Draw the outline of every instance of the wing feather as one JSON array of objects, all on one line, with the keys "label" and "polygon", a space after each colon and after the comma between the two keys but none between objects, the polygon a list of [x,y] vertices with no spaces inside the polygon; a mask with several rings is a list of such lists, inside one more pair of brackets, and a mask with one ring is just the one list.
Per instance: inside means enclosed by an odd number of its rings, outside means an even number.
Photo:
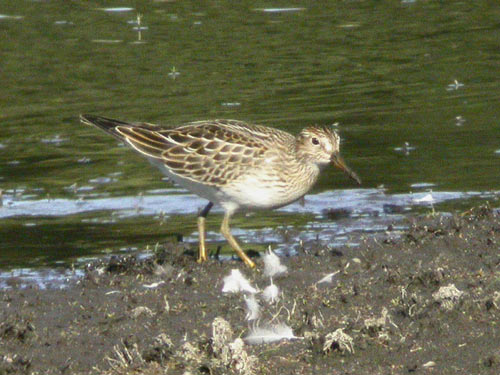
[{"label": "wing feather", "polygon": [[255,165],[258,161],[259,156],[263,154],[268,148],[261,144],[256,147],[255,141],[251,137],[240,134],[234,134],[230,131],[211,126],[206,128],[194,127],[184,127],[177,129],[165,129],[159,130],[134,126],[119,126],[115,129],[131,147],[145,156],[159,160],[174,174],[193,181],[210,185],[217,186],[226,184],[240,176],[244,169]]},{"label": "wing feather", "polygon": [[156,125],[145,123],[130,123],[89,115],[82,115],[82,121],[100,128],[120,139],[137,151],[147,157],[161,162],[173,174],[186,179],[213,186],[222,186],[237,178],[249,168],[258,167],[263,162],[265,153],[274,151],[277,143],[287,147],[295,140],[292,135],[279,130],[257,125],[250,125],[240,121],[230,120],[219,120],[195,122],[176,128],[163,128]]},{"label": "wing feather", "polygon": [[157,159],[161,159],[161,155],[167,144],[166,139],[155,131],[138,127],[124,126],[118,126],[116,129],[117,133],[121,135],[126,142],[137,151],[146,156]]}]

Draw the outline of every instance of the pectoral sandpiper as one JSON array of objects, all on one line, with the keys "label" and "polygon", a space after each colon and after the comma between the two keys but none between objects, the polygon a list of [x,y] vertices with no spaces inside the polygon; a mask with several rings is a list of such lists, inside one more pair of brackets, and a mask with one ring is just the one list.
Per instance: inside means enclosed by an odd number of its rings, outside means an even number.
[{"label": "pectoral sandpiper", "polygon": [[335,131],[328,127],[318,126],[305,127],[296,137],[278,129],[232,120],[196,121],[176,128],[167,128],[145,123],[129,123],[91,115],[80,115],[82,123],[95,126],[118,138],[146,157],[174,182],[210,201],[198,215],[199,247],[198,263],[208,259],[205,243],[205,220],[214,203],[220,204],[225,212],[221,227],[221,232],[240,258],[251,268],[256,264],[246,255],[230,232],[229,221],[231,217],[237,210],[262,209],[272,209],[284,206],[301,198],[310,190],[318,178],[321,169],[329,164],[333,164],[358,183],[361,183],[356,174],[347,167],[339,153],[340,138]]}]

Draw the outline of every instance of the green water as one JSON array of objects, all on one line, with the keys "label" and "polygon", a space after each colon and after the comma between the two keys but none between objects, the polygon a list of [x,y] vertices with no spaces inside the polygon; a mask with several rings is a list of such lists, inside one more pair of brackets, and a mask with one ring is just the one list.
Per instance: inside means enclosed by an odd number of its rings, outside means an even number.
[{"label": "green water", "polygon": [[[298,132],[303,125],[340,123],[344,159],[362,177],[365,189],[384,185],[388,193],[412,191],[412,183],[434,183],[433,191],[494,191],[500,189],[500,3],[496,1],[317,1],[313,2],[219,1],[49,1],[1,1],[0,15],[0,189],[7,191],[19,190],[36,198],[73,196],[67,187],[93,185],[92,195],[133,196],[145,191],[169,186],[141,158],[93,128],[78,124],[79,113],[93,113],[121,119],[173,124],[211,118],[235,118]],[[11,259],[61,259],[124,245],[149,243],[142,234],[158,222],[152,218],[138,221],[133,235],[97,236],[109,228],[86,226],[80,216],[54,219],[40,218],[0,219],[0,231],[4,235],[0,250],[7,264],[17,263]],[[314,192],[353,187],[350,181],[334,170],[324,172]],[[163,237],[182,228],[195,231],[194,216],[173,219]],[[289,219],[275,213],[255,226],[278,225],[285,221],[308,223],[309,218]],[[121,172],[113,183],[93,184],[88,181],[114,173]],[[125,233],[131,224],[126,220],[112,228],[117,233]],[[105,12],[102,7],[134,7],[129,12]],[[264,12],[270,7],[305,8],[286,12]],[[393,150],[407,142],[415,148],[407,154]],[[133,22],[141,13],[141,40]],[[27,220],[37,224],[31,233],[25,226]],[[239,226],[251,225],[242,218],[235,222]],[[90,163],[78,161],[89,157]]]}]

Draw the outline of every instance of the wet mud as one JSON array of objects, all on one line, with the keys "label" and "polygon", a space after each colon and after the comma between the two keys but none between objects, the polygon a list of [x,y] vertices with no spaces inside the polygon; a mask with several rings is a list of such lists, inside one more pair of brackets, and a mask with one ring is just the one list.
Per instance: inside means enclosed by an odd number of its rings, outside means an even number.
[{"label": "wet mud", "polygon": [[[0,295],[0,374],[358,374],[499,374],[500,368],[500,212],[486,205],[455,214],[409,215],[401,222],[390,224],[385,232],[374,235],[351,233],[351,242],[360,245],[335,247],[324,241],[307,241],[301,244],[299,255],[280,259],[287,272],[273,278],[272,283],[281,289],[277,301],[268,304],[257,292],[260,316],[249,322],[245,293],[222,293],[223,279],[238,268],[254,288],[262,290],[270,284],[270,278],[264,275],[262,259],[256,258],[257,270],[249,270],[239,261],[220,261],[213,258],[201,266],[195,262],[195,247],[183,244],[163,244],[148,258],[136,254],[110,258],[89,264],[82,279],[70,282],[65,289],[17,288],[14,279]],[[247,338],[257,327],[280,326],[290,327],[294,338],[256,345],[249,344]]]}]

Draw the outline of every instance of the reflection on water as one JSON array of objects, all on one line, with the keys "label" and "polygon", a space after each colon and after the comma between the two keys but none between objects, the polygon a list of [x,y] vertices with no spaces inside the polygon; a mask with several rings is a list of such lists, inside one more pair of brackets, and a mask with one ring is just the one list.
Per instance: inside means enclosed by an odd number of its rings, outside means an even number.
[{"label": "reflection on water", "polygon": [[26,269],[19,268],[9,271],[0,272],[0,290],[15,288],[24,289],[22,288],[33,287],[43,289],[58,289],[67,287],[69,281],[81,278],[84,274],[83,270],[53,269],[48,269],[44,268],[34,269],[30,268]]},{"label": "reflection on water", "polygon": [[[363,228],[377,227],[376,216],[359,216],[359,206],[385,215],[405,213],[399,208],[433,204],[451,210],[470,197],[494,200],[500,185],[500,101],[498,31],[500,4],[485,0],[470,2],[431,2],[427,1],[375,2],[371,1],[280,4],[256,1],[160,2],[140,1],[111,4],[104,2],[23,2],[8,0],[0,3],[0,28],[3,32],[0,95],[0,184],[4,203],[0,211],[0,266],[48,264],[109,249],[138,245],[187,228],[187,235],[195,232],[194,216],[199,200],[163,192],[162,197],[146,192],[171,187],[139,157],[92,128],[80,126],[77,119],[80,113],[94,113],[123,119],[174,124],[210,118],[234,118],[273,126],[295,133],[307,124],[339,124],[344,158],[363,180],[363,189],[351,191],[352,183],[333,170],[326,170],[304,208],[295,204],[275,213],[256,214],[262,224],[252,229],[264,232],[292,224],[307,234],[307,225],[336,225],[322,216],[320,206],[348,209],[354,224],[363,217]],[[244,216],[235,225],[250,233],[254,222]],[[263,234],[263,242],[270,237],[279,242],[279,235]],[[152,219],[160,215],[155,205],[162,208],[165,219]],[[411,191],[433,189],[420,194]],[[22,227],[21,236],[12,235]]]},{"label": "reflection on water", "polygon": [[[62,199],[30,200],[8,195],[4,197],[4,206],[0,208],[0,234],[4,242],[3,269],[15,268],[9,271],[0,271],[0,290],[14,286],[23,287],[35,285],[41,288],[59,288],[82,276],[81,267],[96,258],[108,253],[127,253],[140,251],[147,255],[154,246],[169,239],[179,238],[197,248],[196,214],[206,202],[193,195],[176,193],[165,195],[162,189],[155,195],[132,197],[99,198],[86,200]],[[352,239],[356,234],[363,233],[370,235],[384,234],[390,228],[391,236],[399,236],[405,225],[401,220],[405,213],[423,208],[427,212],[433,212],[435,207],[449,202],[488,199],[498,201],[500,192],[439,192],[425,191],[406,194],[386,194],[382,189],[359,189],[328,192],[307,196],[304,203],[295,203],[272,212],[237,215],[232,232],[247,247],[270,246],[282,256],[292,256],[304,250],[303,243],[319,243],[331,249],[343,246],[357,247],[361,244]],[[210,248],[227,245],[219,231],[208,230],[206,238]],[[221,210],[216,208],[208,221],[208,228],[220,226]],[[414,186],[428,189],[429,184],[421,183]]]},{"label": "reflection on water", "polygon": [[113,7],[109,8],[101,8],[99,9],[108,12],[129,12],[134,10],[134,8],[126,7]]},{"label": "reflection on water", "polygon": [[[206,204],[206,200],[190,194],[148,195],[141,195],[137,197],[123,197],[76,199],[57,198],[51,199],[31,200],[32,196],[14,196],[8,191],[3,197],[3,207],[0,211],[0,219],[16,217],[59,217],[90,212],[96,212],[111,211],[116,218],[150,215],[195,215]],[[321,214],[326,210],[344,210],[351,216],[357,216],[369,213],[382,214],[388,205],[396,207],[401,207],[401,211],[419,205],[437,204],[451,200],[462,200],[474,198],[497,199],[500,191],[492,192],[417,192],[406,194],[386,194],[383,189],[356,189],[329,191],[312,195],[307,195],[303,200],[275,210],[292,214],[310,214],[317,215]],[[432,186],[432,184],[422,183],[411,185],[417,189]],[[215,206],[213,212],[223,212],[220,207]],[[165,193],[163,189],[157,193]]]},{"label": "reflection on water", "polygon": [[[0,235],[3,241],[3,267],[49,265],[79,263],[79,258],[102,253],[103,249],[113,252],[120,252],[141,249],[169,239],[182,238],[186,242],[195,244],[198,240],[195,216],[207,201],[179,190],[155,190],[139,196],[96,197],[75,194],[81,198],[62,198],[38,199],[32,195],[15,194],[9,191],[3,196],[3,205],[0,209]],[[441,192],[428,190],[429,183],[414,184],[415,193],[388,194],[382,189],[363,189],[328,191],[306,196],[304,202],[297,202],[274,211],[267,211],[235,215],[232,233],[249,246],[271,244],[284,254],[294,254],[302,241],[320,240],[329,246],[338,246],[349,243],[349,234],[356,232],[374,233],[383,231],[396,220],[400,220],[403,214],[421,207],[427,212],[454,201],[498,200],[500,192]],[[216,206],[208,219],[207,242],[225,245],[225,241],[219,231],[222,210]]]}]

